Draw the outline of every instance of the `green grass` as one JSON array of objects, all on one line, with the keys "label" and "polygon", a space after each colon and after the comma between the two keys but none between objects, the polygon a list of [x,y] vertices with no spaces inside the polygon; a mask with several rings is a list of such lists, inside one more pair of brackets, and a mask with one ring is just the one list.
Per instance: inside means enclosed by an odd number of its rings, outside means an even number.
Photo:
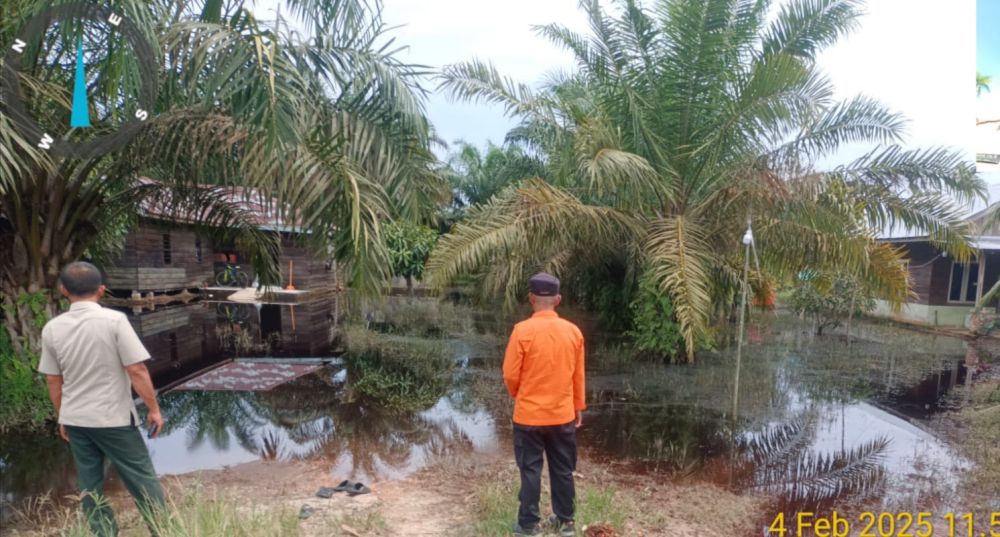
[{"label": "green grass", "polygon": [[[157,533],[162,537],[268,537],[293,536],[299,534],[297,513],[281,508],[264,508],[254,505],[252,500],[241,502],[197,487],[179,496],[175,494],[168,503],[168,514],[156,522]],[[55,505],[50,499],[42,497],[34,500],[15,512],[12,522],[14,527],[29,528],[27,532],[14,534],[19,535],[73,537],[93,537],[76,501],[66,505]],[[135,508],[117,509],[116,516],[121,528],[121,537],[144,537],[150,534]],[[360,527],[370,527],[360,523]]]},{"label": "green grass", "polygon": [[285,509],[262,509],[251,502],[241,504],[232,499],[221,497],[214,493],[207,493],[203,491],[194,491],[177,498],[171,502],[169,515],[158,524],[157,533],[162,537],[176,537],[222,535],[237,537],[255,537],[293,535],[297,534],[298,519],[296,513]]},{"label": "green grass", "polygon": [[[516,518],[518,507],[517,491],[519,486],[512,481],[484,483],[476,492],[473,504],[475,521],[470,534],[479,537],[505,537],[510,535],[512,525]],[[576,523],[578,534],[582,535],[582,529],[587,525],[600,522],[609,524],[620,531],[624,528],[625,522],[629,516],[633,503],[615,488],[581,483],[577,481]],[[543,520],[547,519],[551,509],[546,488],[544,485],[540,510]]]}]

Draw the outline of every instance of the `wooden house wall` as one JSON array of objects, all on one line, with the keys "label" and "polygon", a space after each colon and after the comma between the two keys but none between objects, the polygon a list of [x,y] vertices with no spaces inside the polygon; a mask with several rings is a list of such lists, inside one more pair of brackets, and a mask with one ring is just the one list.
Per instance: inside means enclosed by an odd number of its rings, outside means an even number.
[{"label": "wooden house wall", "polygon": [[304,290],[319,289],[336,286],[335,272],[328,267],[327,262],[314,254],[311,250],[295,240],[285,236],[282,240],[282,250],[280,260],[282,287],[289,285],[289,264],[291,260],[291,283],[298,289]]},{"label": "wooden house wall", "polygon": [[[948,297],[950,290],[950,283],[953,259],[940,255],[940,251],[928,243],[906,243],[912,282],[917,298],[914,303],[936,306],[949,305]],[[1000,278],[1000,252],[987,252],[986,257],[986,268],[984,276],[984,293]]]},{"label": "wooden house wall", "polygon": [[[247,255],[230,246],[213,243],[209,237],[198,237],[191,226],[171,225],[154,221],[145,221],[127,236],[124,250],[118,259],[105,268],[109,289],[125,291],[165,291],[213,285],[217,273],[225,268],[227,262],[233,262],[254,281],[255,273]],[[309,290],[338,287],[336,269],[329,268],[326,260],[316,255],[307,247],[287,234],[281,238],[281,253],[279,259],[281,280],[280,284],[283,288],[291,282],[298,290]],[[164,235],[169,235],[170,247],[169,261],[164,254]],[[197,252],[199,241],[201,252],[200,260]]]},{"label": "wooden house wall", "polygon": [[[118,259],[105,268],[109,288],[130,291],[163,291],[184,288],[200,287],[214,278],[213,257],[213,245],[209,237],[200,237],[189,227],[168,226],[147,220],[127,235],[123,252]],[[169,260],[165,254],[164,235],[169,236]],[[198,245],[200,241],[201,259],[198,258]]]},{"label": "wooden house wall", "polygon": [[[941,258],[937,249],[926,243],[907,243],[902,245],[906,248],[912,287],[917,296],[915,302],[921,304],[938,304],[947,301],[948,276],[950,272],[950,259]],[[942,282],[942,273],[944,273]]]}]

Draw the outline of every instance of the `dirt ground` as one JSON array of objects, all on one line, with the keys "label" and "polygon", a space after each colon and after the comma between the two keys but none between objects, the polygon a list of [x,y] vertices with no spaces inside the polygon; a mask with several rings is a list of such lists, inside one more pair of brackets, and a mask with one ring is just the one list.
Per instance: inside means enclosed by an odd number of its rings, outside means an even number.
[{"label": "dirt ground", "polygon": [[[257,462],[222,470],[168,478],[170,489],[195,486],[214,487],[224,494],[236,494],[261,506],[282,507],[298,512],[304,504],[314,507],[316,513],[299,524],[303,536],[331,535],[331,529],[342,535],[374,535],[410,537],[432,536],[477,537],[472,527],[476,520],[475,497],[481,486],[490,482],[516,482],[517,471],[513,462],[496,455],[474,455],[442,461],[407,479],[371,483],[372,494],[353,497],[339,494],[328,500],[313,496],[320,486],[333,486],[323,466],[316,463],[279,463]],[[612,487],[622,492],[622,500],[630,503],[626,527],[618,529],[624,536],[703,537],[748,535],[763,506],[763,500],[733,494],[714,486],[699,483],[675,484],[652,476],[630,473],[622,468],[583,459],[579,465],[578,486]]]},{"label": "dirt ground", "polygon": [[[275,510],[298,514],[306,504],[313,509],[311,516],[298,522],[298,534],[304,536],[477,537],[477,494],[490,483],[516,484],[517,470],[513,462],[496,455],[471,455],[442,461],[406,479],[371,483],[372,494],[351,497],[339,492],[329,499],[317,498],[314,493],[322,486],[333,486],[326,466],[316,462],[253,462],[221,470],[166,477],[163,481],[170,497],[197,489],[204,495],[233,498],[246,510]],[[737,536],[750,534],[764,503],[759,499],[734,495],[717,487],[701,484],[670,483],[660,479],[628,472],[619,467],[582,459],[579,464],[578,487],[613,488],[619,492],[615,499],[628,505],[625,527],[616,528],[622,537],[696,537]],[[123,535],[144,535],[129,497],[121,493],[110,498],[123,525]],[[12,535],[25,536],[57,535],[51,529],[30,529]],[[510,512],[512,522],[516,513]]]}]

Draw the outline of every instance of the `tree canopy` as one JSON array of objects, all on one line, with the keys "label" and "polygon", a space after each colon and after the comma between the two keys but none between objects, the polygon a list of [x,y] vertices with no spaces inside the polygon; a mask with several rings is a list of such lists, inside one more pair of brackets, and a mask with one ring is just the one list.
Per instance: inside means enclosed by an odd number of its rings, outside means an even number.
[{"label": "tree canopy", "polygon": [[[901,251],[875,239],[879,232],[897,226],[927,230],[934,241],[961,259],[969,254],[958,204],[983,194],[983,187],[961,155],[944,148],[903,149],[904,117],[865,95],[837,101],[832,83],[815,62],[818,55],[857,26],[863,4],[855,0],[790,0],[772,12],[767,0],[620,0],[608,10],[595,0],[580,2],[591,25],[588,33],[576,33],[558,24],[539,26],[535,31],[574,54],[577,66],[571,73],[555,73],[539,91],[502,75],[492,65],[477,60],[446,67],[440,78],[441,87],[460,100],[500,104],[520,124],[508,137],[540,152],[548,166],[547,177],[515,184],[475,209],[440,240],[427,269],[440,285],[462,273],[478,272],[486,285],[515,301],[523,292],[527,274],[542,269],[564,275],[611,263],[623,268],[624,285],[635,286],[640,274],[647,274],[669,296],[690,360],[714,313],[732,307],[741,275],[740,238],[750,223],[757,239],[761,270],[754,280],[786,278],[805,267],[847,271],[888,301],[899,305],[911,293]],[[846,146],[856,144],[870,148],[862,157],[828,168],[820,166]]]}]

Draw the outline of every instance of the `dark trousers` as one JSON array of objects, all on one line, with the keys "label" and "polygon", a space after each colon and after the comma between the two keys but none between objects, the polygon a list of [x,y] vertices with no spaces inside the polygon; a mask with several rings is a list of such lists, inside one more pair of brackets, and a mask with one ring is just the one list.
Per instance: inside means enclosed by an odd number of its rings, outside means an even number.
[{"label": "dark trousers", "polygon": [[569,521],[574,519],[575,488],[573,474],[576,468],[577,458],[575,421],[564,425],[552,426],[526,426],[517,424],[513,424],[514,451],[521,478],[521,487],[519,495],[520,505],[518,516],[518,524],[524,528],[532,528],[540,522],[539,505],[541,490],[541,476],[543,465],[543,452],[548,461],[553,510],[556,516],[562,521]]},{"label": "dark trousers", "polygon": [[149,454],[138,427],[133,426],[100,428],[65,426],[78,474],[78,484],[83,497],[83,509],[93,533],[101,537],[118,535],[118,527],[111,507],[104,495],[105,459],[110,460],[155,536],[152,520],[165,509],[164,493],[156,476]]}]

